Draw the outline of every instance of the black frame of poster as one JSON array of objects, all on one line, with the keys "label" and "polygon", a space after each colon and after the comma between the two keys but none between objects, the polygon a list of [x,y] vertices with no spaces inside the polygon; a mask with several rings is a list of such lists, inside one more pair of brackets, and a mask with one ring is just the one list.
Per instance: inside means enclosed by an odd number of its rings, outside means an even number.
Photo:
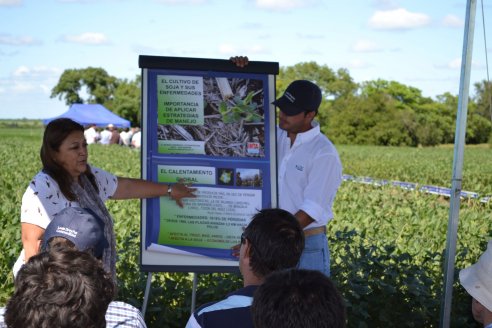
[{"label": "black frame of poster", "polygon": [[238,67],[229,60],[197,58],[150,56],[140,55],[139,66],[142,70],[142,112],[141,177],[147,180],[164,183],[187,182],[197,188],[197,198],[184,198],[184,207],[180,208],[167,197],[146,199],[141,201],[140,266],[142,271],[153,272],[192,272],[201,273],[224,272],[238,272],[238,261],[232,256],[231,246],[239,244],[241,233],[253,214],[261,208],[277,207],[277,186],[275,108],[271,103],[275,98],[275,77],[279,71],[279,64],[275,62],[252,61],[244,68]]}]

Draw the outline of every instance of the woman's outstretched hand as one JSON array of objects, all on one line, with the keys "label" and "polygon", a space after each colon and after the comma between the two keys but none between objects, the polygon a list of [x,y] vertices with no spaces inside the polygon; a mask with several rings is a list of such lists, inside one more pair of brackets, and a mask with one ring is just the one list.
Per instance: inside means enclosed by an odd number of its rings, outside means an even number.
[{"label": "woman's outstretched hand", "polygon": [[171,186],[171,190],[169,194],[170,199],[175,200],[176,204],[183,209],[184,205],[182,201],[183,198],[195,198],[197,197],[194,192],[196,191],[196,188],[191,188],[189,184],[186,184],[181,181]]}]

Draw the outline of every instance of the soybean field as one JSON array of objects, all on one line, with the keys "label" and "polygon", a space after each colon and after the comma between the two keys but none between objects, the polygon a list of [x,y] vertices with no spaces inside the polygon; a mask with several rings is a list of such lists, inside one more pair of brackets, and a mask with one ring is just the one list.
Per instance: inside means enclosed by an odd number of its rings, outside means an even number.
[{"label": "soybean field", "polygon": [[[331,254],[332,277],[347,302],[348,327],[381,327],[385,326],[422,327],[437,327],[442,289],[444,253],[449,212],[449,197],[424,193],[417,189],[409,190],[388,184],[384,185],[365,184],[353,181],[344,181],[339,189],[334,207],[335,219],[327,225]],[[21,249],[20,226],[20,207],[23,194],[30,180],[41,168],[39,152],[43,130],[39,127],[11,128],[0,128],[0,155],[2,167],[0,171],[0,246],[2,254],[0,262],[0,306],[4,306],[13,291],[13,278],[11,269]],[[452,145],[432,148],[414,148],[337,145],[346,175],[447,187],[451,186],[453,151]],[[108,208],[113,216],[117,235],[119,299],[141,308],[147,275],[139,270],[140,201],[126,201],[108,201]],[[185,273],[155,273],[153,279],[146,319],[148,327],[183,327],[188,319],[191,303],[192,275]],[[492,201],[465,198],[461,200],[456,263],[456,271],[475,262],[483,251],[492,235]],[[492,196],[492,150],[488,145],[466,146],[463,171],[463,190],[477,192],[481,197]],[[140,177],[140,151],[125,147],[89,145],[89,163],[121,176]],[[233,274],[199,274],[196,305],[220,298],[242,285],[240,277]],[[452,327],[478,327],[471,316],[471,299],[459,285],[456,275],[453,297]]]}]

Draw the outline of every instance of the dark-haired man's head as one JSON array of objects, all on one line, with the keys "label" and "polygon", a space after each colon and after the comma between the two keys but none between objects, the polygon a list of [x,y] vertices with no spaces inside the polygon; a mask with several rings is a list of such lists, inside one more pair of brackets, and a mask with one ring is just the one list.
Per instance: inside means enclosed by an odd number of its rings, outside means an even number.
[{"label": "dark-haired man's head", "polygon": [[275,272],[268,276],[255,292],[251,310],[255,328],[269,328],[273,327],[294,328],[345,328],[346,315],[344,302],[339,292],[331,280],[319,271],[296,269],[289,269]]},{"label": "dark-haired man's head", "polygon": [[116,287],[110,274],[105,272],[100,261],[88,253],[67,249],[60,249],[52,252],[43,252],[30,258],[28,262],[18,272],[15,282],[15,292],[7,304],[5,314],[5,321],[8,327],[14,328],[55,327],[89,327],[93,328],[106,326],[105,315],[107,309],[114,296]]},{"label": "dark-haired man's head", "polygon": [[245,285],[250,284],[247,280],[251,278],[258,281],[252,281],[252,283],[259,283],[265,276],[274,271],[295,267],[298,262],[304,247],[304,235],[301,227],[296,218],[290,213],[281,209],[263,209],[253,216],[251,221],[244,231],[241,239],[240,260],[240,269],[245,280]]}]

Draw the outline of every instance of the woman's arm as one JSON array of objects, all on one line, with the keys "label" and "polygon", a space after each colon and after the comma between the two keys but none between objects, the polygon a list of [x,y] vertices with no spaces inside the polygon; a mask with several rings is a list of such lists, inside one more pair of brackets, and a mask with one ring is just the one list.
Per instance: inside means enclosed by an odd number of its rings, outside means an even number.
[{"label": "woman's arm", "polygon": [[[112,197],[114,199],[150,198],[155,197],[169,196],[170,198],[175,200],[179,207],[183,207],[182,198],[189,197],[194,198],[197,196],[193,193],[197,188],[191,188],[182,183],[177,183],[172,185],[168,184],[162,184],[140,179],[117,177],[118,183],[116,190]],[[171,188],[170,194],[168,194],[168,189]]]},{"label": "woman's arm", "polygon": [[27,223],[21,223],[21,237],[25,254],[24,262],[27,262],[31,256],[35,255],[39,252],[41,240],[44,233],[45,229],[33,224]]}]

